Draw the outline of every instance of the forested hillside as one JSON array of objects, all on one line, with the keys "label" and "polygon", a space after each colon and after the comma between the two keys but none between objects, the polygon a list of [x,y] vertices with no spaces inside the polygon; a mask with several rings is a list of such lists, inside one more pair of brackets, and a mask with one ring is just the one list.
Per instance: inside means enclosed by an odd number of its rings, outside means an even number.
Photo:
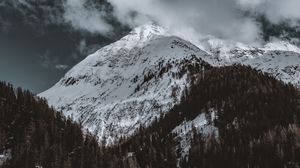
[{"label": "forested hillside", "polygon": [[48,107],[46,101],[36,97],[28,91],[24,91],[21,89],[14,89],[12,85],[2,82],[0,84],[0,153],[10,153],[11,157],[2,167],[7,168],[32,168],[40,166],[44,168],[57,168],[62,167],[67,168],[71,167],[76,168],[100,167],[101,163],[101,159],[99,157],[102,152],[98,145],[96,138],[88,134],[84,136],[81,130],[81,126],[62,116],[62,114]]},{"label": "forested hillside", "polygon": [[291,85],[279,81],[265,73],[259,72],[249,67],[235,65],[231,66],[218,68],[213,68],[203,73],[191,76],[193,83],[190,90],[186,90],[186,94],[182,99],[182,103],[174,108],[171,112],[154,122],[151,127],[146,129],[141,128],[137,134],[129,139],[124,139],[120,144],[119,151],[121,151],[121,156],[127,156],[129,151],[132,158],[131,162],[136,162],[134,167],[176,167],[177,158],[179,158],[179,149],[176,149],[176,143],[175,135],[171,133],[174,128],[182,123],[193,119],[203,113],[209,114],[212,107],[217,111],[217,118],[213,120],[207,115],[207,120],[218,129],[218,135],[212,134],[204,135],[200,133],[203,132],[195,127],[191,139],[191,148],[189,157],[182,159],[177,163],[182,167],[187,167],[191,168],[198,167],[238,167],[298,167],[300,164],[300,131],[299,127],[300,111],[300,102],[299,91]]},{"label": "forested hillside", "polygon": [[289,84],[285,84],[265,74],[256,71],[248,67],[238,66],[231,66],[214,69],[206,73],[204,77],[200,77],[192,87],[189,95],[181,108],[190,113],[196,113],[201,109],[207,109],[212,107],[218,111],[218,116],[214,123],[219,132],[219,136],[209,136],[205,137],[196,132],[192,142],[192,148],[190,152],[190,158],[185,162],[183,167],[233,167],[239,168],[246,167],[300,167],[300,129],[299,125],[300,113],[300,106],[299,91]]},{"label": "forested hillside", "polygon": [[[203,113],[209,114],[212,107],[217,111],[217,118],[213,120],[207,115],[207,120],[218,129],[218,135],[212,134],[204,135],[200,133],[203,132],[195,127],[191,139],[192,143],[189,157],[183,159],[178,163],[183,167],[193,168],[196,167],[212,168],[225,167],[234,167],[238,168],[247,167],[300,167],[300,130],[299,126],[300,116],[300,102],[299,91],[290,84],[285,84],[268,75],[248,67],[237,65],[225,67],[214,68],[192,77],[193,83],[191,88],[183,98],[181,104],[175,107],[172,111],[156,122],[149,129],[143,129],[134,137],[122,145],[124,151],[130,149],[136,153],[137,163],[138,167],[157,167],[156,162],[156,156],[164,156],[166,165],[160,167],[175,167],[174,163],[179,154],[173,146],[177,143],[174,139],[175,135],[170,133],[177,126],[186,121],[192,120],[200,114]],[[165,151],[170,153],[164,153],[160,150]],[[144,159],[146,155],[148,159]]]},{"label": "forested hillside", "polygon": [[[103,168],[169,168],[173,168],[178,165],[189,168],[246,167],[300,167],[300,102],[299,91],[291,85],[283,83],[268,75],[245,66],[236,65],[232,66],[208,69],[200,74],[191,74],[191,87],[185,91],[180,104],[176,106],[168,113],[162,117],[155,120],[149,128],[141,128],[130,138],[123,137],[115,146],[102,147],[98,144],[97,139],[87,133],[82,133],[81,126],[62,116],[62,114],[51,109],[44,100],[35,97],[30,92],[19,89],[15,90],[10,84],[0,83],[0,153],[11,150],[11,158],[1,167],[28,168],[39,166],[46,168],[70,168]],[[172,132],[174,128],[181,124],[193,119],[205,112],[209,123],[218,129],[218,134],[202,134],[202,131],[195,127],[191,137],[191,148],[188,156],[180,159],[180,150],[177,145],[176,133]],[[215,109],[217,117],[215,119],[209,118],[210,108]]]}]

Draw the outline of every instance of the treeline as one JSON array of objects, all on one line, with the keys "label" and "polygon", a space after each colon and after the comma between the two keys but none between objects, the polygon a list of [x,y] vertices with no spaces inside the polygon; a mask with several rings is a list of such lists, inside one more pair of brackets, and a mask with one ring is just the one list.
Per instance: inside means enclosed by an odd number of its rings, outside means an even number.
[{"label": "treeline", "polygon": [[[14,89],[12,85],[4,82],[0,82],[0,155],[6,151],[11,151],[11,157],[0,167],[3,168],[95,168],[125,168],[148,167],[176,167],[176,163],[175,146],[172,142],[173,138],[151,130],[141,128],[136,135],[129,139],[121,139],[119,144],[113,146],[107,147],[99,145],[97,138],[87,132],[83,133],[81,125],[74,122],[69,118],[64,117],[61,113],[56,111],[48,106],[45,100],[34,96],[33,94],[20,88]],[[157,120],[155,125],[159,125]]]},{"label": "treeline", "polygon": [[[191,77],[192,83],[190,90],[186,89],[185,94],[182,99],[181,103],[168,113],[159,118],[149,128],[141,128],[134,136],[129,139],[124,139],[119,142],[119,148],[120,156],[124,156],[129,152],[134,154],[133,160],[135,167],[176,167],[177,162],[181,167],[196,168],[201,167],[205,168],[232,167],[240,168],[245,167],[255,167],[259,168],[270,167],[300,167],[300,130],[299,126],[300,116],[300,98],[299,92],[293,85],[284,83],[265,73],[263,73],[246,66],[235,65],[226,67],[214,68],[207,68],[203,74],[200,70],[198,74],[193,73]],[[209,113],[212,107],[217,113],[217,119],[211,122],[218,130],[218,134],[202,135],[200,131],[195,128],[191,142],[190,156],[179,161],[176,159],[180,157],[180,149],[175,149],[178,143],[171,132],[177,126],[187,120],[192,120],[200,114],[204,112]]]},{"label": "treeline", "polygon": [[[226,67],[215,68],[209,67],[196,71],[191,67],[190,72],[191,87],[186,89],[180,104],[176,106],[168,113],[156,119],[152,125],[146,128],[142,127],[130,138],[121,138],[119,142],[110,147],[99,146],[95,137],[91,135],[82,133],[81,126],[62,116],[62,114],[49,108],[45,100],[33,96],[30,92],[19,89],[14,90],[10,84],[0,83],[0,153],[5,149],[11,149],[12,157],[3,167],[23,168],[39,166],[46,168],[141,168],[173,168],[179,165],[184,168],[199,168],[235,167],[239,168],[248,167],[264,168],[269,167],[300,167],[300,102],[299,91],[291,85],[283,83],[268,75],[245,66],[235,65]],[[185,121],[193,119],[203,112],[209,114],[211,107],[217,111],[217,119],[210,122],[218,129],[218,135],[202,135],[200,130],[194,129],[191,139],[191,148],[189,157],[179,160],[180,150],[176,148],[178,143],[171,132],[177,126]]]},{"label": "treeline", "polygon": [[214,121],[214,125],[218,128],[219,136],[204,136],[195,130],[189,157],[183,160],[182,167],[187,167],[191,168],[198,167],[212,168],[217,167],[246,168],[250,167],[261,168],[270,167],[274,168],[293,167],[300,167],[300,129],[299,125],[300,117],[300,102],[299,91],[290,84],[285,84],[264,73],[256,71],[249,67],[239,66],[231,66],[229,67],[215,68],[206,72],[204,77],[198,77],[197,81],[191,88],[190,92],[182,106],[187,112],[192,113],[205,109],[214,108],[218,113],[218,118]]},{"label": "treeline", "polygon": [[101,159],[104,149],[99,147],[97,138],[89,134],[83,135],[80,125],[75,123],[69,119],[65,118],[61,113],[49,108],[46,101],[35,96],[28,91],[24,91],[20,88],[14,89],[12,85],[2,82],[0,84],[0,135],[1,139],[0,144],[0,154],[5,150],[11,150],[11,159],[1,166],[4,168],[34,168],[39,166],[45,168],[86,168],[101,167],[103,163],[103,159]]}]

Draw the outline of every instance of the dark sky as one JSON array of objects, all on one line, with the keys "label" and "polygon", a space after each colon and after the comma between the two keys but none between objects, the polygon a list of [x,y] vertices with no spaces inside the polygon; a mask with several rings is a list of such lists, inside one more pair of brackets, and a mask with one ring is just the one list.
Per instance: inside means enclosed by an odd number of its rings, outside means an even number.
[{"label": "dark sky", "polygon": [[259,43],[276,38],[281,38],[292,41],[300,45],[300,19],[299,0],[254,0],[138,0],[0,0],[0,79],[32,91],[38,93],[47,89],[57,82],[70,68],[83,59],[89,54],[106,45],[117,40],[129,32],[131,28],[152,21],[170,29],[171,33],[180,34],[188,40],[197,40],[207,34],[221,38],[249,43]]},{"label": "dark sky", "polygon": [[[0,80],[10,82],[16,86],[20,86],[33,92],[38,93],[47,89],[58,81],[71,67],[102,46],[110,43],[116,40],[129,30],[128,28],[119,26],[120,24],[107,16],[107,21],[111,22],[110,33],[95,32],[75,27],[70,23],[60,19],[64,17],[65,11],[62,0],[54,0],[42,1],[28,0],[26,5],[17,0],[0,0]],[[51,7],[49,10],[44,7]]]}]

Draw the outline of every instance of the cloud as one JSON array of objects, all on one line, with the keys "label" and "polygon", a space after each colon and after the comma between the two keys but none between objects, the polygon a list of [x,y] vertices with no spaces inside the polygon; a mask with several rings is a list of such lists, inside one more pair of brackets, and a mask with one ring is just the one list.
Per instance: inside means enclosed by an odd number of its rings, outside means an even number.
[{"label": "cloud", "polygon": [[114,7],[116,17],[125,24],[132,26],[136,26],[152,20],[166,27],[171,28],[175,33],[176,31],[191,37],[207,35],[208,34],[227,39],[237,40],[245,42],[250,42],[257,41],[259,34],[259,27],[253,18],[248,18],[244,16],[244,12],[239,7],[236,0],[161,0],[108,0]]},{"label": "cloud", "polygon": [[38,26],[44,26],[50,24],[69,24],[75,29],[99,34],[106,35],[112,31],[112,26],[106,21],[107,13],[105,9],[105,4],[102,4],[102,2],[97,2],[97,0],[38,0],[5,0],[7,1],[0,2],[0,6],[12,6],[22,14],[26,23],[30,23],[34,24],[38,22],[43,23]]},{"label": "cloud", "polygon": [[[57,2],[54,8],[41,5],[38,6],[50,12],[45,12],[50,14],[48,18],[49,22],[66,22],[76,29],[98,34],[107,35],[113,33],[114,29],[112,25],[108,23],[107,18],[110,14],[107,9],[106,1],[113,6],[113,15],[122,23],[133,28],[134,27],[141,25],[150,21],[154,21],[165,27],[171,28],[175,35],[180,34],[184,35],[188,39],[194,38],[195,39],[207,35],[212,35],[221,38],[251,43],[257,43],[260,39],[261,29],[259,23],[255,20],[255,16],[260,15],[264,15],[272,22],[276,24],[285,21],[294,24],[300,19],[300,11],[298,8],[300,5],[300,0],[109,0],[104,1],[84,0],[62,0]],[[33,0],[16,0],[23,4],[31,4],[26,1],[38,3]],[[61,6],[64,10],[59,10]],[[56,14],[62,11],[62,14]]]},{"label": "cloud", "polygon": [[59,65],[55,65],[55,69],[61,70],[65,70],[69,68],[69,66],[68,65],[58,64]]},{"label": "cloud", "polygon": [[283,21],[288,20],[292,22],[298,21],[300,18],[300,9],[299,11],[300,1],[298,0],[238,0],[239,4],[243,7],[253,12],[265,15],[271,22],[276,23]]},{"label": "cloud", "polygon": [[43,67],[48,69],[65,70],[69,68],[69,65],[64,64],[60,64],[58,58],[52,58],[50,55],[50,51],[48,50],[41,56],[39,61],[42,66]]},{"label": "cloud", "polygon": [[92,33],[96,33],[105,34],[110,33],[112,30],[112,26],[108,23],[105,21],[106,14],[104,10],[98,9],[94,6],[92,5],[87,5],[87,0],[66,0],[64,4],[63,4],[65,11],[64,15],[63,15],[66,22],[70,23],[75,29],[78,29],[88,31]]},{"label": "cloud", "polygon": [[49,55],[50,55],[50,52],[47,50],[44,54],[40,56],[40,60],[39,61],[41,65],[45,68],[47,68],[51,67],[54,63],[55,61],[56,63],[56,60],[54,61],[51,59]]},{"label": "cloud", "polygon": [[[132,27],[140,25],[150,21],[154,21],[166,27],[170,28],[175,32],[179,32],[188,38],[198,38],[204,35],[212,35],[221,38],[250,43],[257,43],[260,39],[261,29],[259,24],[252,15],[260,14],[265,15],[274,23],[284,19],[298,19],[300,16],[300,10],[296,9],[300,6],[300,0],[215,0],[134,0],[108,0],[114,7],[115,16],[123,23]],[[251,13],[251,15],[246,15],[246,13]]]}]

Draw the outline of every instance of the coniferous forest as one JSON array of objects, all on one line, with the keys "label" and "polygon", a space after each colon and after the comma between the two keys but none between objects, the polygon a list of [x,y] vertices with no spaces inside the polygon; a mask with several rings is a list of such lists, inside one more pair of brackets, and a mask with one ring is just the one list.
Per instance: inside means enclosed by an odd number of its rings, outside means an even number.
[{"label": "coniferous forest", "polygon": [[[298,90],[290,84],[286,84],[266,74],[245,66],[236,65],[224,67],[206,69],[204,73],[191,73],[191,87],[185,91],[180,104],[174,107],[170,112],[155,120],[151,126],[146,128],[142,127],[131,137],[122,139],[113,146],[101,146],[96,137],[88,133],[83,133],[81,125],[72,121],[48,106],[46,101],[35,96],[31,92],[20,89],[14,89],[12,85],[4,82],[0,83],[0,153],[10,151],[11,156],[1,167],[6,168],[33,168],[37,167],[50,168],[171,168],[179,166],[183,168],[217,168],[221,167],[240,168],[246,168],[253,167],[257,168],[276,167],[296,168],[300,166],[300,95]],[[203,112],[209,115],[211,107],[217,110],[217,118],[210,122],[218,129],[218,135],[212,134],[205,135],[195,128],[191,138],[191,147],[188,157],[178,159],[180,154],[176,146],[178,143],[172,130],[185,121],[192,120]]]}]

